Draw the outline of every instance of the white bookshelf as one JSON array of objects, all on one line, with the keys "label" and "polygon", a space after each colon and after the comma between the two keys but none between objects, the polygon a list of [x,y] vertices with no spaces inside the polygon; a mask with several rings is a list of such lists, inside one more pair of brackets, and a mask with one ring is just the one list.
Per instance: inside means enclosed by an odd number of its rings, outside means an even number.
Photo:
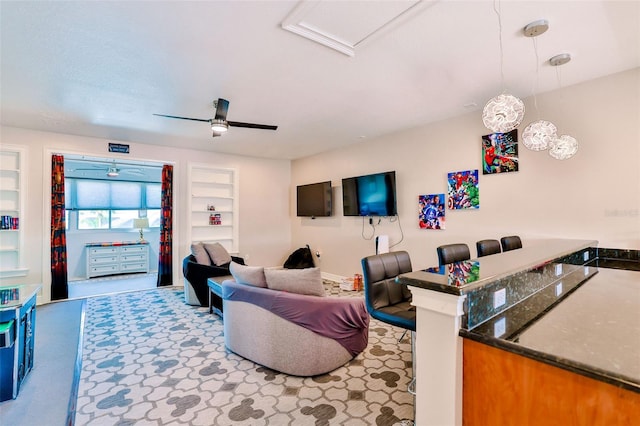
[{"label": "white bookshelf", "polygon": [[238,234],[238,172],[234,169],[218,168],[203,164],[190,163],[188,168],[189,180],[189,241],[193,243],[202,242],[218,242],[226,248],[230,253],[237,254],[239,249]]},{"label": "white bookshelf", "polygon": [[26,148],[4,144],[0,149],[0,216],[15,218],[19,222],[10,229],[0,229],[0,278],[26,276],[28,271],[24,266],[24,253],[23,249],[24,233],[24,203],[26,186],[25,181],[25,171]]}]

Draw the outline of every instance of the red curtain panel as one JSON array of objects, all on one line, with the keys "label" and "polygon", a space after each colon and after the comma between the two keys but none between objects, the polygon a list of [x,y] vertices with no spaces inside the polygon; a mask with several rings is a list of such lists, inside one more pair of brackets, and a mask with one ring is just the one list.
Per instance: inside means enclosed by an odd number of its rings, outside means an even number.
[{"label": "red curtain panel", "polygon": [[52,155],[52,162],[51,185],[51,300],[68,299],[67,259],[66,244],[65,221],[65,198],[64,157],[61,155]]},{"label": "red curtain panel", "polygon": [[161,212],[160,223],[160,234],[159,257],[157,286],[165,286],[172,285],[172,232],[173,178],[173,166],[164,164],[162,172]]}]

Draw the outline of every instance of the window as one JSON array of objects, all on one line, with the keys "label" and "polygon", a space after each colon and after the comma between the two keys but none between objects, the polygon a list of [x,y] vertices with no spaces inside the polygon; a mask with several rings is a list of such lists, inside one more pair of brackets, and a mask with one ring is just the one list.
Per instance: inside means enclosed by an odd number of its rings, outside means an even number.
[{"label": "window", "polygon": [[67,178],[65,184],[69,196],[65,198],[67,210],[77,211],[77,229],[81,230],[114,229],[131,229],[133,225],[133,219],[140,217],[148,217],[151,228],[160,227],[160,214],[161,184],[157,183],[96,180],[87,179]]}]

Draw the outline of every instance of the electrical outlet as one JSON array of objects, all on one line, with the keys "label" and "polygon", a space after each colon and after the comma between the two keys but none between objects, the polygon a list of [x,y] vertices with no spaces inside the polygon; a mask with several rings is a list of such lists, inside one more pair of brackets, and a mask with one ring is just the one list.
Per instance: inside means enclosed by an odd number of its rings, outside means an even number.
[{"label": "electrical outlet", "polygon": [[494,337],[498,338],[499,337],[503,335],[506,331],[506,318],[502,317],[494,323]]},{"label": "electrical outlet", "polygon": [[560,276],[562,274],[563,270],[563,265],[561,264],[556,264],[555,267],[555,276]]},{"label": "electrical outlet", "polygon": [[321,257],[321,252],[317,250],[315,253],[316,257],[319,258]]},{"label": "electrical outlet", "polygon": [[506,303],[506,290],[504,287],[503,289],[497,290],[493,295],[494,309],[496,309],[502,306]]}]

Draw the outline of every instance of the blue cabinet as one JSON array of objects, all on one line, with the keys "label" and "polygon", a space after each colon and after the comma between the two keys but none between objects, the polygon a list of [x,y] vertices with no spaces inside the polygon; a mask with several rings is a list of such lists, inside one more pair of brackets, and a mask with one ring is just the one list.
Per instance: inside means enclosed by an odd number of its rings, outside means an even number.
[{"label": "blue cabinet", "polygon": [[36,296],[41,285],[22,285],[10,287],[0,287],[0,401],[17,398],[22,383],[33,367],[34,359],[34,353],[36,310]]}]

